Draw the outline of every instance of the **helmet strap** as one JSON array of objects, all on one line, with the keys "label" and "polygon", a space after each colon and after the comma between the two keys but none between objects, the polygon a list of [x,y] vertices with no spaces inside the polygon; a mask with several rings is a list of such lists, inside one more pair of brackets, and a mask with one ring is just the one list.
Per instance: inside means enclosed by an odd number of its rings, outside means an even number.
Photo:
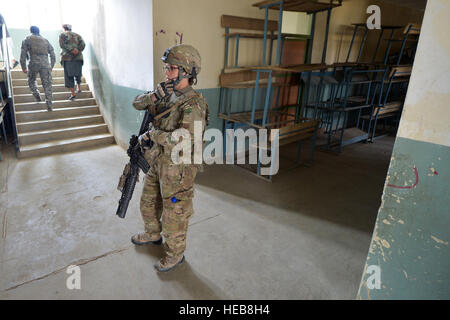
[{"label": "helmet strap", "polygon": [[[194,76],[185,72],[184,68],[180,67],[179,68],[178,77],[172,81],[174,85],[174,89],[175,91],[175,87],[184,79],[188,79]],[[196,83],[196,79],[195,77],[195,81]],[[176,91],[178,91],[177,89]]]}]

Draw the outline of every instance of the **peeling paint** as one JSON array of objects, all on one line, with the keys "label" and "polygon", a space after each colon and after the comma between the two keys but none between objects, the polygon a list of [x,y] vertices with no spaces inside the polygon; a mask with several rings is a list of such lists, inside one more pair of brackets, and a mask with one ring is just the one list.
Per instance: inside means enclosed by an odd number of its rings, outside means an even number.
[{"label": "peeling paint", "polygon": [[448,245],[448,242],[446,242],[437,238],[433,236],[430,237],[435,241],[440,244]]},{"label": "peeling paint", "polygon": [[390,248],[391,247],[388,241],[384,240],[381,240],[381,244],[386,248]]}]

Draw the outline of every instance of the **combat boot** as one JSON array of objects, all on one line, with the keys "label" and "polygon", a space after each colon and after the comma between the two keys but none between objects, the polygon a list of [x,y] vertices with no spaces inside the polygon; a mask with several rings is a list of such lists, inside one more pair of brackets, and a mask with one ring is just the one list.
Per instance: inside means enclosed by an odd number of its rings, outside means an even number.
[{"label": "combat boot", "polygon": [[48,111],[52,111],[52,102],[46,101],[47,109]]},{"label": "combat boot", "polygon": [[143,245],[150,244],[161,245],[162,243],[162,238],[160,235],[153,236],[148,233],[144,232],[145,233],[140,233],[133,236],[132,235],[131,241],[133,244],[138,245]]},{"label": "combat boot", "polygon": [[167,272],[171,270],[177,266],[178,265],[183,263],[185,259],[184,254],[181,258],[179,257],[172,257],[166,256],[161,259],[158,263],[154,264],[154,267],[157,271],[162,272]]},{"label": "combat boot", "polygon": [[34,96],[37,103],[38,102],[42,102],[42,100],[40,96],[41,95],[37,96]]}]

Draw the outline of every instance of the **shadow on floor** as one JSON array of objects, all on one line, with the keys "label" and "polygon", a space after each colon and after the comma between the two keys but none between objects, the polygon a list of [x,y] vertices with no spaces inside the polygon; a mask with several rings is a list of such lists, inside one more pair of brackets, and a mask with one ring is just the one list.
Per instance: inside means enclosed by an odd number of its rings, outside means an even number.
[{"label": "shadow on floor", "polygon": [[[288,171],[283,171],[283,166],[296,159],[297,148],[296,143],[280,148],[280,172],[273,177],[273,182],[267,182],[240,167],[231,165],[217,165],[205,166],[205,171],[197,176],[196,183],[200,186],[211,188],[221,192],[248,200],[283,209],[303,215],[325,220],[367,233],[372,233],[381,199],[384,184],[395,139],[391,137],[386,137],[373,143],[361,143],[345,147],[342,153],[338,154],[316,150],[312,167],[300,166]],[[310,148],[305,142],[302,159],[307,160]],[[257,211],[258,214],[264,215],[264,212]]]}]

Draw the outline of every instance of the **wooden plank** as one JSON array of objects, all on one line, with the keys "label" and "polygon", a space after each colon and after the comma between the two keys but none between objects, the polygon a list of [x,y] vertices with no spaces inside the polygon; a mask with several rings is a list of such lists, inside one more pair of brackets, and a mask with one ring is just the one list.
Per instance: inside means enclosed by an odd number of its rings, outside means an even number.
[{"label": "wooden plank", "polygon": [[[280,147],[291,143],[310,138],[314,135],[314,131],[310,132],[308,132],[300,133],[284,139],[280,139],[278,143],[279,148]],[[252,145],[253,147],[260,148],[264,150],[270,150],[271,148],[271,141],[268,141],[267,146],[268,147],[264,148],[260,147],[260,145]]]},{"label": "wooden plank", "polygon": [[412,66],[394,66],[396,67],[392,67],[389,77],[390,79],[392,76],[397,77],[402,77],[411,75],[412,70]]},{"label": "wooden plank", "polygon": [[[405,40],[403,39],[383,39],[383,41],[399,42],[403,42]],[[412,38],[410,39],[406,39],[406,42],[418,42],[419,39],[417,38],[412,39]]]},{"label": "wooden plank", "polygon": [[[224,73],[219,76],[219,82],[221,87],[226,87],[235,84],[239,84],[245,82],[252,81],[256,81],[256,79],[257,73],[250,70],[240,70],[236,72],[226,73]],[[268,78],[268,74],[266,73],[261,73],[260,75],[260,79],[266,79]]]},{"label": "wooden plank", "polygon": [[[307,128],[297,131],[288,133],[282,136],[279,136],[279,141],[283,141],[290,138],[303,135],[308,134],[308,135],[314,132],[315,128],[316,127],[309,127],[311,128]],[[272,137],[272,131],[271,134],[271,140],[269,141],[273,141],[274,137]],[[273,136],[275,136],[274,134]]]},{"label": "wooden plank", "polygon": [[[305,122],[283,127],[278,129],[279,131],[279,138],[282,139],[290,137],[301,133],[308,132],[315,129],[317,122],[318,121],[312,120]],[[273,131],[271,131],[270,136],[270,141],[274,140],[275,136]]]},{"label": "wooden plank", "polygon": [[[395,113],[400,110],[403,103],[399,101],[400,102],[392,102],[387,104],[383,107],[379,107],[380,111],[379,109],[378,115],[383,115],[389,113]],[[377,113],[377,108],[375,108],[373,113],[373,117],[375,117]]]},{"label": "wooden plank", "polygon": [[[264,126],[250,123],[252,112],[250,111],[247,112],[232,113],[228,115],[220,113],[219,116],[221,118],[232,122],[243,123],[247,124],[250,126],[257,128],[269,128],[274,126],[278,126],[282,124],[289,124],[294,123],[294,119],[287,120],[268,123]],[[277,111],[269,110],[267,114],[267,118],[268,120],[272,119],[276,117],[294,117],[296,115],[285,112],[281,112]],[[255,120],[261,120],[264,115],[264,110],[256,110],[255,113]],[[311,119],[306,119],[309,120]]]},{"label": "wooden plank", "polygon": [[411,25],[411,31],[410,29],[409,35],[420,35],[421,27],[421,25],[419,24],[409,23],[409,24],[405,26],[405,28],[403,32],[405,34],[407,33]]},{"label": "wooden plank", "polygon": [[286,73],[300,73],[310,71],[318,71],[332,67],[330,65],[319,63],[321,64],[304,64],[294,65],[260,66],[252,66],[244,68],[243,69],[251,70],[274,71]]},{"label": "wooden plank", "polygon": [[[224,34],[224,36],[229,37],[234,37],[239,35],[242,38],[252,38],[257,39],[264,38],[264,34],[263,33],[259,34],[253,33],[248,33],[232,32],[234,33]],[[278,36],[276,35],[267,35],[267,39],[277,39]]]},{"label": "wooden plank", "polygon": [[291,143],[306,139],[311,137],[314,135],[314,131],[310,132],[306,132],[296,135],[280,140],[279,145],[280,146],[286,145]]},{"label": "wooden plank", "polygon": [[[224,28],[240,29],[249,30],[255,30],[264,31],[264,25],[265,19],[260,19],[244,17],[235,16],[227,15],[222,15],[221,20],[221,26]],[[268,31],[278,31],[278,21],[268,20]]]},{"label": "wooden plank", "polygon": [[[283,7],[283,11],[305,12],[308,13],[318,12],[331,9],[342,5],[340,4],[319,2],[315,0],[284,0]],[[269,9],[279,10],[280,6],[277,4],[280,0],[266,0],[256,3],[252,5],[256,7],[263,8],[266,6],[269,6]]]},{"label": "wooden plank", "polygon": [[[411,79],[408,77],[406,78],[400,78],[394,79],[393,78],[392,83],[398,83],[407,82]],[[386,85],[387,84],[390,83],[390,80],[385,80]]]},{"label": "wooden plank", "polygon": [[[394,29],[399,29],[404,28],[403,26],[399,26],[385,25],[381,25],[380,28],[383,29],[387,29],[385,30],[389,29],[391,30]],[[352,23],[352,25],[360,27],[366,27],[367,25],[367,23]]]},{"label": "wooden plank", "polygon": [[[219,79],[219,83],[221,87],[228,88],[251,88],[255,87],[257,73],[254,68],[257,68],[261,70],[269,70],[268,67],[249,67],[245,68],[236,68],[234,72],[229,72],[233,69],[228,68],[225,73],[220,74]],[[272,73],[272,86],[277,87],[287,87],[294,86],[299,84],[299,77],[286,77],[285,72],[276,71]],[[258,85],[261,87],[266,87],[268,83],[269,72],[260,72],[260,80]],[[279,70],[281,68],[273,68]],[[286,70],[283,67],[282,70]]]}]

